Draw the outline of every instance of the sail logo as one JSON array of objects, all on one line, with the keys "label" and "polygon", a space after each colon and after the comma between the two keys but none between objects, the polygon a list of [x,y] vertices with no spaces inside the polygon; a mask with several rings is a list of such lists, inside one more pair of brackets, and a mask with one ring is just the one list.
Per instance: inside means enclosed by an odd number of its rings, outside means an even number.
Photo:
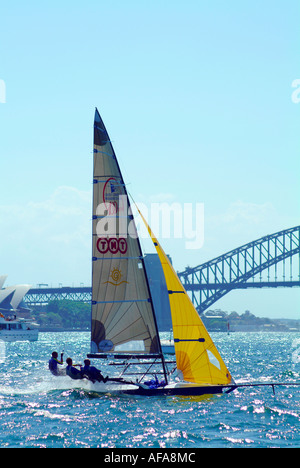
[{"label": "sail logo", "polygon": [[122,284],[128,284],[128,282],[124,280],[121,281],[123,275],[122,274],[121,270],[120,270],[117,268],[116,268],[111,271],[110,277],[112,280],[111,282],[110,280],[103,283],[104,284],[110,284],[114,286],[118,286]]},{"label": "sail logo", "polygon": [[102,237],[97,240],[97,250],[103,255],[109,252],[114,255],[118,253],[125,254],[127,251],[127,243],[126,239],[122,238],[118,239],[114,237],[110,238],[102,238]]},{"label": "sail logo", "polygon": [[116,178],[112,177],[110,177],[105,183],[103,189],[103,199],[104,203],[109,215],[113,215],[118,213],[119,209],[119,207],[118,202],[123,199],[119,196],[122,195],[122,186],[120,182],[118,182]]},{"label": "sail logo", "polygon": [[0,103],[5,104],[6,102],[6,85],[4,80],[0,79]]}]

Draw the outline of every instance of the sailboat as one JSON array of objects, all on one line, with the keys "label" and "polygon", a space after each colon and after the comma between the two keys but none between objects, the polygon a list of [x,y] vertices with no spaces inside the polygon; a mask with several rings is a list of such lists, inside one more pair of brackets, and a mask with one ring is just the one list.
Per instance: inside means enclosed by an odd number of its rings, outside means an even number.
[{"label": "sailboat", "polygon": [[167,361],[163,353],[144,259],[127,189],[111,142],[98,110],[96,108],[94,123],[93,203],[92,297],[91,353],[87,357],[94,359],[109,359],[112,364],[122,367],[121,377],[125,380],[120,390],[126,393],[149,395],[197,395],[222,393],[224,389],[232,388],[235,384],[229,371],[163,249],[140,211],[138,210],[156,250],[162,266],[167,286],[172,318],[176,361]]}]

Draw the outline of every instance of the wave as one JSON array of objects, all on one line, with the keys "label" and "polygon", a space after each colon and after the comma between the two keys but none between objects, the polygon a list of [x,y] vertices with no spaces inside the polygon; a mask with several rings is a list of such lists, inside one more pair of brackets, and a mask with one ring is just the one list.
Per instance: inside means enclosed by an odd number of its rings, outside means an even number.
[{"label": "wave", "polygon": [[0,385],[0,395],[7,396],[12,396],[48,393],[56,391],[63,392],[70,390],[79,390],[88,393],[96,393],[101,394],[118,393],[135,387],[133,385],[125,384],[121,384],[116,382],[100,383],[93,383],[90,381],[84,379],[80,380],[74,380],[67,376],[61,376],[57,377],[50,375],[45,375],[33,378],[33,382],[27,382],[27,385],[21,384],[16,386],[6,385]]}]

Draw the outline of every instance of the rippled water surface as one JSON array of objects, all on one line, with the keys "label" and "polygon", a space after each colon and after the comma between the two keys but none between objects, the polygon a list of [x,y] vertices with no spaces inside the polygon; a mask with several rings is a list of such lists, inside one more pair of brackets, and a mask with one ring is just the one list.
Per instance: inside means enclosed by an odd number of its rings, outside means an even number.
[{"label": "rippled water surface", "polygon": [[[76,361],[82,362],[89,350],[89,333],[41,333],[38,342],[32,343],[24,342],[1,344],[0,355],[0,447],[106,447],[111,448],[134,447],[170,448],[229,447],[300,447],[300,387],[277,387],[275,397],[271,387],[246,388],[237,390],[227,395],[200,397],[149,397],[101,394],[89,391],[67,378],[58,379],[51,376],[47,369],[47,364],[53,350],[65,350],[65,358],[70,356]],[[233,333],[229,336],[224,333],[215,333],[213,338],[236,381],[258,382],[273,381],[300,382],[300,335],[296,333]]]}]

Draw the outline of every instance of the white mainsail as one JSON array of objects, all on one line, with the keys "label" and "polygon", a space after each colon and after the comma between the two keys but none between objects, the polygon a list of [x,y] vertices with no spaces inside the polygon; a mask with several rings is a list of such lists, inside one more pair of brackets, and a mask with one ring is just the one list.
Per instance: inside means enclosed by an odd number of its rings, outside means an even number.
[{"label": "white mainsail", "polygon": [[91,349],[92,353],[119,352],[161,353],[161,349],[158,334],[151,296],[145,271],[144,260],[131,211],[126,189],[113,148],[105,127],[97,109],[96,108],[94,126],[94,168],[93,191],[93,251],[92,258],[93,262],[92,285],[92,344]]}]

